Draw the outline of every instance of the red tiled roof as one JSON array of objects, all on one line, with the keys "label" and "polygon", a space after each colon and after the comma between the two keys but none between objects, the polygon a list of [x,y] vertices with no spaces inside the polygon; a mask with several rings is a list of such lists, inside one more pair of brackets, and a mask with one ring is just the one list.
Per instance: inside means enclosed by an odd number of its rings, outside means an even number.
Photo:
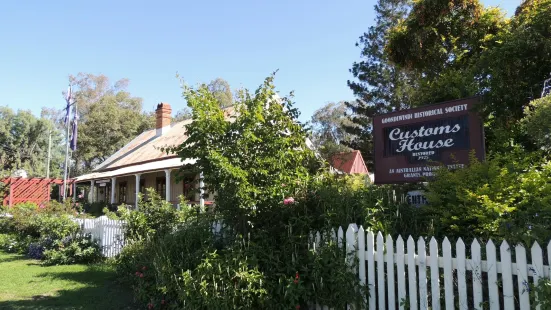
[{"label": "red tiled roof", "polygon": [[329,161],[330,165],[334,168],[348,174],[368,174],[368,170],[361,154],[359,150],[355,150],[351,152],[345,152],[336,154],[331,157]]}]

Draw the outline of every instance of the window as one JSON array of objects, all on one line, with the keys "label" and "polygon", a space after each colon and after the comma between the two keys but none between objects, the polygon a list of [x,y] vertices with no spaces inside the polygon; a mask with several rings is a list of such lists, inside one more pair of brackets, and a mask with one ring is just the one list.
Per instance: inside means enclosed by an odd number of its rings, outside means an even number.
[{"label": "window", "polygon": [[119,203],[125,203],[126,201],[127,187],[127,183],[125,182],[120,182],[119,185]]},{"label": "window", "polygon": [[156,180],[156,192],[163,198],[165,197],[166,193],[166,181],[165,177],[158,177]]}]

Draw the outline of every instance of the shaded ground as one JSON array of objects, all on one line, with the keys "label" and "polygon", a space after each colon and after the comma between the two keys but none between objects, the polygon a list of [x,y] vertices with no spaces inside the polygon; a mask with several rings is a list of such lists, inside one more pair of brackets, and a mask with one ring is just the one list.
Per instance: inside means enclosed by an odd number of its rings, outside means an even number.
[{"label": "shaded ground", "polygon": [[138,309],[132,303],[131,291],[118,285],[115,281],[116,277],[112,268],[106,265],[94,265],[90,266],[80,265],[43,267],[39,265],[39,261],[27,259],[21,255],[9,254],[0,251],[0,309],[131,309]]}]

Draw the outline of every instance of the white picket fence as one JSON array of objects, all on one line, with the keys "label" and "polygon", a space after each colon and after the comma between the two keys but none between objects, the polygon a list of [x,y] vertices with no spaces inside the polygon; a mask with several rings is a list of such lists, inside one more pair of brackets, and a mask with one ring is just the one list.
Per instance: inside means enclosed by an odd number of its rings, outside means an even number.
[{"label": "white picket fence", "polygon": [[[545,260],[543,250],[538,243],[534,243],[528,256],[526,249],[520,245],[512,247],[504,240],[498,248],[491,240],[487,242],[484,249],[477,240],[473,240],[469,250],[460,238],[453,247],[446,237],[441,245],[433,238],[419,238],[416,242],[411,236],[405,240],[400,236],[395,240],[389,235],[385,237],[380,233],[365,230],[355,224],[350,224],[345,233],[341,226],[329,236],[324,236],[318,232],[311,236],[314,249],[323,245],[324,239],[329,238],[337,241],[339,247],[345,246],[346,251],[357,257],[359,262],[357,271],[360,282],[369,288],[368,305],[369,310],[398,309],[424,310],[455,309],[503,309],[507,310],[540,308],[530,304],[529,291],[530,284],[537,285],[540,278],[550,278],[550,266],[543,263],[551,261],[551,241],[547,246]],[[96,219],[75,219],[84,233],[89,233],[100,242],[104,256],[109,257],[117,255],[124,245],[123,221],[111,220],[103,216]],[[212,228],[213,233],[219,233],[223,226],[217,221]],[[329,309],[324,306],[314,305],[314,309]]]},{"label": "white picket fence", "polygon": [[[534,243],[530,250],[531,263],[528,263],[526,250],[521,244],[511,248],[505,240],[496,250],[496,245],[490,240],[485,247],[485,251],[481,251],[481,246],[477,239],[473,241],[468,252],[464,243],[460,238],[456,243],[454,249],[446,237],[440,246],[434,238],[430,239],[428,248],[424,237],[416,241],[410,236],[406,242],[400,235],[395,242],[391,236],[384,237],[380,232],[376,234],[350,223],[345,235],[341,226],[337,232],[332,233],[331,239],[337,239],[340,247],[345,242],[347,253],[354,253],[360,262],[357,270],[361,283],[369,287],[368,305],[370,310],[379,309],[447,309],[540,309],[530,304],[529,293],[529,284],[537,285],[540,278],[550,278],[550,267],[544,264],[544,252],[538,243]],[[319,232],[312,236],[314,244],[320,244],[321,237]],[[547,263],[551,258],[551,241],[547,247]],[[317,309],[327,308],[316,306]]]},{"label": "white picket fence", "polygon": [[98,241],[102,250],[102,254],[106,257],[112,257],[120,253],[121,250],[124,245],[124,221],[110,219],[105,216],[93,219],[73,219],[81,226],[81,232],[91,234],[93,239]]}]

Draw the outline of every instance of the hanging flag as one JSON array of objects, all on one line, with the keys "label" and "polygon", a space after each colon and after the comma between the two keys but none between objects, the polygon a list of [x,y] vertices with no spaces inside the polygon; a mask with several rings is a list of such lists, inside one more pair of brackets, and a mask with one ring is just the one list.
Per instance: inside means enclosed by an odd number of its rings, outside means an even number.
[{"label": "hanging flag", "polygon": [[79,116],[78,115],[77,107],[75,105],[74,112],[74,116],[72,126],[72,133],[71,137],[70,146],[71,150],[75,151],[77,147],[78,125]]},{"label": "hanging flag", "polygon": [[65,107],[66,113],[64,121],[65,123],[66,124],[69,118],[70,107],[72,98],[72,90],[70,85],[69,85],[66,98],[66,109]]}]

